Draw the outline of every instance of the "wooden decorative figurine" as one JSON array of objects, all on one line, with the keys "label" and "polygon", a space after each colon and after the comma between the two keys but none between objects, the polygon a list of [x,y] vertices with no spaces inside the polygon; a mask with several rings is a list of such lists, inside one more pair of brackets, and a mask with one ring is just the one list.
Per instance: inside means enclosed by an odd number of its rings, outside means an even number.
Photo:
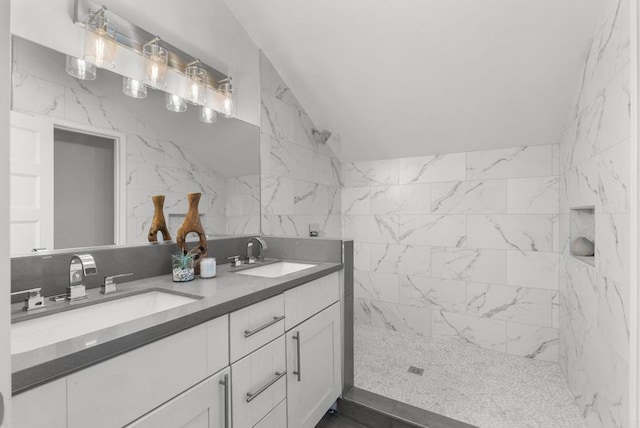
[{"label": "wooden decorative figurine", "polygon": [[177,232],[176,241],[180,249],[186,254],[190,251],[186,248],[186,238],[189,233],[197,233],[199,237],[199,242],[197,247],[191,250],[191,252],[194,256],[195,266],[195,273],[197,276],[200,272],[200,259],[207,257],[208,253],[206,236],[201,222],[198,210],[198,206],[201,195],[201,193],[189,193],[187,196],[189,206],[188,211],[182,224]]},{"label": "wooden decorative figurine", "polygon": [[154,207],[154,214],[151,225],[148,235],[148,242],[157,242],[158,240],[157,235],[159,231],[162,235],[163,241],[171,241],[171,236],[167,227],[163,211],[163,207],[165,199],[165,195],[156,195],[152,197]]}]

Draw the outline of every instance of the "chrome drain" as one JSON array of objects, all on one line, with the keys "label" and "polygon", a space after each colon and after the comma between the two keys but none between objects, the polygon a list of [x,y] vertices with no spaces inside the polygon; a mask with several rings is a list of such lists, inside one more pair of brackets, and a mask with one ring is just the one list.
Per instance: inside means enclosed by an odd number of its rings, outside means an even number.
[{"label": "chrome drain", "polygon": [[424,369],[413,366],[410,366],[408,370],[409,373],[414,374],[421,376],[424,374]]}]

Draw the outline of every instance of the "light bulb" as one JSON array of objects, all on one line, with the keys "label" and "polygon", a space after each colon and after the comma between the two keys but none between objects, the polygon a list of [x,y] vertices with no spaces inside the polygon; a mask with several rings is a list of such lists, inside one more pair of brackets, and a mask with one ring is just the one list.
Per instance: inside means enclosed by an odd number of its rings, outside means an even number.
[{"label": "light bulb", "polygon": [[202,106],[200,110],[199,119],[201,122],[205,123],[212,124],[217,122],[217,114],[215,110],[206,106]]},{"label": "light bulb", "polygon": [[166,106],[167,110],[174,112],[185,112],[187,109],[187,105],[184,99],[174,94],[166,93]]},{"label": "light bulb", "polygon": [[145,98],[147,95],[147,87],[141,81],[127,77],[123,77],[122,84],[122,89],[124,94],[133,98]]},{"label": "light bulb", "polygon": [[85,60],[70,56],[66,56],[66,65],[65,69],[68,74],[76,78],[83,80],[96,80],[96,68],[94,64],[86,62]]}]

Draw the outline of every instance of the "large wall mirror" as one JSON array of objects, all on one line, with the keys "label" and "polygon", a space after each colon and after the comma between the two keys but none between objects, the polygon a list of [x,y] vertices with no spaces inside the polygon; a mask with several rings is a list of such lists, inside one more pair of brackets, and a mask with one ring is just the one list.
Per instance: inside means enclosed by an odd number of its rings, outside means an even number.
[{"label": "large wall mirror", "polygon": [[165,195],[164,212],[172,238],[187,211],[187,192],[202,192],[199,209],[207,236],[260,233],[259,128],[239,120],[219,118],[214,125],[199,122],[199,107],[190,105],[185,113],[167,111],[164,92],[148,89],[146,98],[135,99],[122,94],[122,76],[98,68],[96,81],[78,80],[65,73],[65,55],[23,39],[13,37],[13,50],[11,156],[11,255],[30,253],[35,249],[64,249],[101,245],[145,243],[154,211],[151,195]]}]

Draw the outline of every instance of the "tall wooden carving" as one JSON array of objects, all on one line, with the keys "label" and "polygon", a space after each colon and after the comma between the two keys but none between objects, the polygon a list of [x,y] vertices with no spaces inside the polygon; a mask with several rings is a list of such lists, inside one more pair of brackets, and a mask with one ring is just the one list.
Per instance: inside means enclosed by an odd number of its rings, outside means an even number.
[{"label": "tall wooden carving", "polygon": [[154,195],[152,199],[154,207],[154,215],[152,219],[151,226],[148,235],[148,242],[157,242],[158,240],[157,235],[159,231],[162,235],[163,241],[171,241],[171,236],[169,231],[167,227],[163,211],[163,207],[165,199],[165,195]]},{"label": "tall wooden carving", "polygon": [[189,193],[187,196],[189,206],[188,211],[182,225],[177,232],[176,241],[179,247],[185,254],[189,251],[186,246],[186,238],[189,233],[197,233],[199,237],[199,242],[197,248],[193,251],[195,263],[195,274],[199,274],[200,270],[200,259],[208,256],[207,242],[203,227],[201,223],[198,208],[201,193]]}]

